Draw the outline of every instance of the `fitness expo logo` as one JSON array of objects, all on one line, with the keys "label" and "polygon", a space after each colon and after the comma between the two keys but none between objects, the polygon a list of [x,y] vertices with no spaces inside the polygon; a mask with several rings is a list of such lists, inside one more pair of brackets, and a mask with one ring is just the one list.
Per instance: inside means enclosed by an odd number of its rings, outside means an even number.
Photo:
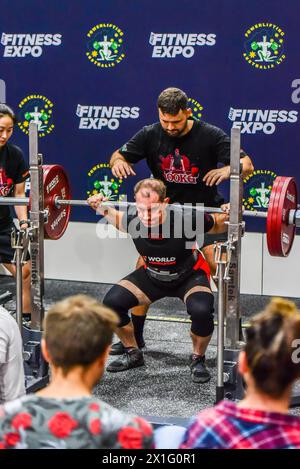
[{"label": "fitness expo logo", "polygon": [[114,130],[118,129],[120,125],[120,121],[123,119],[137,119],[139,116],[140,108],[135,106],[134,107],[124,106],[87,106],[78,104],[76,114],[79,118],[79,129],[87,129],[102,130],[103,128],[107,128],[110,130]]},{"label": "fitness expo logo", "polygon": [[202,116],[203,107],[199,102],[192,98],[189,98],[188,101],[188,107],[191,108],[192,112],[192,115],[194,119],[199,120],[203,117]]},{"label": "fitness expo logo", "polygon": [[233,123],[233,128],[241,128],[241,133],[254,134],[262,132],[267,135],[273,134],[275,132],[277,123],[296,123],[298,120],[298,111],[294,110],[273,110],[251,109],[240,109],[230,108],[228,117]]},{"label": "fitness expo logo", "polygon": [[203,33],[184,33],[180,34],[176,33],[157,33],[151,32],[149,40],[150,45],[153,46],[152,55],[153,58],[175,58],[178,56],[182,56],[185,58],[190,58],[194,56],[197,47],[206,46],[214,46],[216,43],[216,34],[211,33],[207,34]]},{"label": "fitness expo logo", "polygon": [[93,27],[87,34],[87,50],[86,54],[89,60],[95,65],[102,68],[110,68],[121,62],[125,56],[123,40],[124,33],[116,25],[112,24],[101,23]]},{"label": "fitness expo logo", "polygon": [[275,66],[280,65],[286,57],[284,50],[284,36],[285,34],[281,28],[274,24],[270,23],[258,23],[248,29],[245,34],[245,39],[244,46],[245,52],[242,54],[247,62],[254,67],[263,70],[276,68]]},{"label": "fitness expo logo", "polygon": [[91,168],[88,173],[87,193],[88,197],[93,196],[91,195],[101,194],[111,200],[115,201],[119,200],[123,200],[126,196],[123,185],[123,180],[116,178],[112,175],[111,170],[109,164],[105,163],[99,163]]},{"label": "fitness expo logo", "polygon": [[274,181],[277,176],[273,171],[267,170],[256,170],[244,179],[244,193],[243,204],[246,209],[256,211],[254,210],[265,211],[268,209],[270,197]]},{"label": "fitness expo logo", "polygon": [[41,56],[43,52],[45,46],[57,46],[61,45],[62,39],[62,34],[49,34],[45,33],[41,34],[8,34],[3,32],[1,38],[1,43],[4,47],[3,57],[23,57],[30,56],[36,58]]},{"label": "fitness expo logo", "polygon": [[41,138],[48,134],[54,129],[53,118],[53,103],[49,99],[44,96],[40,95],[29,95],[28,97],[24,98],[18,106],[20,110],[19,115],[19,120],[18,125],[24,133],[29,134],[29,126],[30,122],[35,122],[38,127],[38,134]]}]

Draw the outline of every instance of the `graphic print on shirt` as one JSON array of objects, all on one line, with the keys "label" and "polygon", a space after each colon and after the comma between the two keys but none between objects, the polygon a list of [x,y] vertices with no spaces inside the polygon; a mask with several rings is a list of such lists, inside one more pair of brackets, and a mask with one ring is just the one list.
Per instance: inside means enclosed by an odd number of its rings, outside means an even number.
[{"label": "graphic print on shirt", "polygon": [[167,182],[179,183],[184,184],[197,184],[197,180],[199,176],[199,168],[191,163],[189,158],[185,155],[181,155],[179,149],[175,149],[174,154],[171,153],[164,157],[165,156],[160,155],[159,158],[161,162],[160,166],[164,177]]},{"label": "graphic print on shirt", "polygon": [[1,197],[5,197],[9,195],[12,192],[13,188],[13,181],[11,178],[7,177],[6,172],[4,168],[0,168],[0,195]]}]

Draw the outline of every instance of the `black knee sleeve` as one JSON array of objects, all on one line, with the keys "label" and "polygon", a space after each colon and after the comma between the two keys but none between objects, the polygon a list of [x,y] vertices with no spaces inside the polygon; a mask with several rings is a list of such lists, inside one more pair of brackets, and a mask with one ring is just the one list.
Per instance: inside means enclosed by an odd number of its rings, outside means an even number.
[{"label": "black knee sleeve", "polygon": [[103,300],[104,305],[110,308],[118,314],[120,320],[119,327],[126,326],[130,321],[128,311],[133,307],[138,305],[138,300],[135,295],[125,288],[119,285],[115,285],[108,291]]},{"label": "black knee sleeve", "polygon": [[191,328],[191,332],[198,336],[206,337],[212,334],[214,328],[214,324],[213,315],[214,310],[213,306],[214,302],[214,298],[212,294],[207,292],[199,291],[188,296],[186,303],[187,311],[191,318],[192,323]]}]

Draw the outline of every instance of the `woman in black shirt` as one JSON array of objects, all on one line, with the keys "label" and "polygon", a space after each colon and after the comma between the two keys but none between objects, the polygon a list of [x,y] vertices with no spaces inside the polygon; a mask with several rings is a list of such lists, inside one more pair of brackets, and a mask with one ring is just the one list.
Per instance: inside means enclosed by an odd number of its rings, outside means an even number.
[{"label": "woman in black shirt", "polygon": [[[18,147],[8,142],[13,133],[14,126],[16,122],[16,117],[11,108],[4,104],[0,104],[0,197],[9,197],[13,196],[18,198],[25,197],[25,182],[29,175],[29,169],[24,157],[22,150]],[[0,261],[12,275],[16,275],[16,269],[12,262],[14,255],[14,251],[11,246],[11,232],[14,227],[13,220],[9,206],[1,205],[0,208]],[[25,318],[29,319],[31,309],[30,296],[30,260],[23,267],[22,273],[23,275],[23,310],[25,314]],[[27,219],[27,206],[14,206],[21,230],[28,228]]]}]

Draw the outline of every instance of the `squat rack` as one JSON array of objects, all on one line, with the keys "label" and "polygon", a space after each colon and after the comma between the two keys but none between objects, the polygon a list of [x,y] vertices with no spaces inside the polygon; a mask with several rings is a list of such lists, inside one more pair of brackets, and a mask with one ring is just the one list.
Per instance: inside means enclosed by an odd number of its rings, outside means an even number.
[{"label": "squat rack", "polygon": [[[217,243],[215,252],[217,267],[216,278],[218,285],[218,329],[216,402],[224,397],[235,400],[242,399],[244,392],[242,379],[237,370],[237,358],[243,343],[241,322],[240,297],[241,239],[244,233],[242,202],[243,186],[241,174],[240,153],[240,129],[234,127],[231,131],[231,150],[230,159],[231,163],[230,186],[230,216],[228,224],[228,239],[226,243]],[[29,153],[31,184],[30,227],[28,233],[30,239],[32,268],[31,273],[31,291],[32,313],[31,327],[22,326],[22,332],[24,347],[24,359],[27,391],[32,392],[46,385],[49,379],[48,366],[42,357],[40,344],[42,332],[42,322],[45,314],[44,305],[44,226],[45,220],[42,155],[38,153],[38,129],[35,123],[31,122],[29,128]],[[156,424],[177,423],[186,419],[159,418],[153,417],[149,418]],[[17,274],[17,299],[23,297],[20,293],[22,289],[21,276]],[[300,399],[298,390],[293,396],[293,405],[300,405]],[[17,268],[22,269],[22,265],[18,261]]]}]

